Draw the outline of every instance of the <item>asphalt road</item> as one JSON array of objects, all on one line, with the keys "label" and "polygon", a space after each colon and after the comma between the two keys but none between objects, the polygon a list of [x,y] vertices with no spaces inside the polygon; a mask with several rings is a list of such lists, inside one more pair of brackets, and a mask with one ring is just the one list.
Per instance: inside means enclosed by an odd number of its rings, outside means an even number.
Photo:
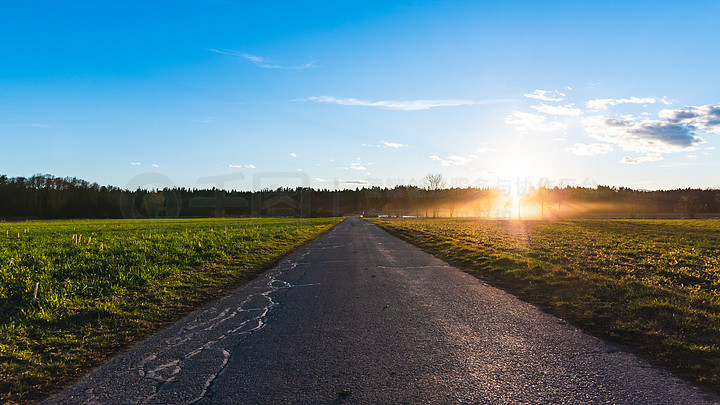
[{"label": "asphalt road", "polygon": [[334,403],[642,403],[651,404],[720,403],[720,398],[705,393],[580,330],[468,275],[357,218],[350,218],[322,237],[293,254],[258,279],[213,302],[114,359],[62,393],[45,402],[49,404],[86,403],[171,403],[175,404]]}]

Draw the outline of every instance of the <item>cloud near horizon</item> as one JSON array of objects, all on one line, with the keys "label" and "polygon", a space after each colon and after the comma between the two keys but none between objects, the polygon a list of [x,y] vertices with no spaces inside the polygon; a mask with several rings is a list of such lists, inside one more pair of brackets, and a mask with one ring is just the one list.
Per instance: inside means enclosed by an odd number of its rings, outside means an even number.
[{"label": "cloud near horizon", "polygon": [[[541,101],[529,106],[535,113],[515,110],[503,118],[506,123],[515,126],[518,131],[526,133],[544,133],[567,129],[570,124],[583,126],[585,134],[599,142],[577,142],[573,146],[565,148],[567,152],[582,156],[589,156],[607,154],[617,149],[629,152],[635,152],[641,155],[637,157],[626,157],[619,162],[626,164],[637,164],[662,160],[664,154],[691,151],[699,149],[699,145],[706,141],[694,132],[701,131],[707,133],[720,134],[720,106],[705,105],[701,106],[687,106],[683,109],[663,109],[656,115],[661,119],[651,119],[652,114],[646,110],[638,116],[618,114],[614,116],[600,112],[622,104],[663,104],[668,105],[674,102],[667,97],[647,97],[606,98],[590,100],[584,103],[585,109],[577,107],[571,103],[565,105],[546,103],[548,101],[558,103],[566,98],[566,94],[558,91],[536,90],[532,93],[524,94],[525,97]],[[598,115],[585,116],[588,111]]]},{"label": "cloud near horizon", "polygon": [[458,99],[414,100],[390,100],[370,101],[351,98],[340,98],[329,96],[312,96],[314,97],[300,98],[291,101],[313,102],[351,106],[375,107],[392,110],[413,111],[425,110],[440,107],[449,107],[466,106],[482,104],[491,104],[506,101],[504,100],[482,100],[482,101]]},{"label": "cloud near horizon", "polygon": [[638,164],[648,162],[654,162],[658,161],[663,160],[662,155],[658,154],[648,154],[648,155],[637,157],[625,157],[619,162],[625,164]]},{"label": "cloud near horizon", "polygon": [[689,106],[682,110],[664,110],[660,111],[659,116],[667,120],[669,123],[685,125],[708,133],[720,134],[720,106],[705,105],[696,107]]},{"label": "cloud near horizon", "polygon": [[606,154],[614,150],[613,146],[609,144],[596,143],[588,144],[577,143],[570,147],[566,148],[565,150],[574,154],[582,156],[589,156],[601,154]]},{"label": "cloud near horizon", "polygon": [[348,180],[338,179],[338,181],[342,184],[348,184],[361,185],[365,185],[369,184],[369,182],[364,180]]},{"label": "cloud near horizon", "polygon": [[[689,126],[668,121],[644,120],[628,117],[620,119],[608,118],[601,116],[594,116],[584,119],[585,130],[593,138],[609,144],[614,144],[626,151],[630,151],[653,155],[686,151],[696,150],[699,144],[706,142],[701,137],[697,136],[692,132],[693,128]],[[637,163],[654,160],[640,159]]]},{"label": "cloud near horizon", "polygon": [[442,158],[436,155],[433,155],[429,157],[433,161],[439,162],[443,166],[449,167],[450,166],[462,166],[466,165],[472,161],[471,159],[456,155],[449,156],[445,159]]}]

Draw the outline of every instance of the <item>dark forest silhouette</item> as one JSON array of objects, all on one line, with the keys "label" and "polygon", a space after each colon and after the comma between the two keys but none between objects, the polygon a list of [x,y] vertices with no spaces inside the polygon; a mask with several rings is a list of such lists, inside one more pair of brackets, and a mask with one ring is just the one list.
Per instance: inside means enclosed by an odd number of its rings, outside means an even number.
[{"label": "dark forest silhouette", "polygon": [[[29,178],[0,176],[0,219],[143,218],[172,217],[258,217],[262,216],[309,217],[359,214],[374,215],[433,217],[510,217],[516,214],[512,212],[510,192],[491,188],[448,188],[405,186],[390,188],[371,187],[337,191],[328,189],[292,188],[265,189],[257,191],[228,191],[216,189],[191,189],[179,187],[172,188],[127,190],[111,186],[103,186],[74,178],[60,178],[49,175],[36,175]],[[520,197],[520,209],[523,218],[595,217],[679,217],[692,218],[720,212],[720,189],[686,189],[654,191],[599,186],[595,188],[576,187],[528,188]]]}]

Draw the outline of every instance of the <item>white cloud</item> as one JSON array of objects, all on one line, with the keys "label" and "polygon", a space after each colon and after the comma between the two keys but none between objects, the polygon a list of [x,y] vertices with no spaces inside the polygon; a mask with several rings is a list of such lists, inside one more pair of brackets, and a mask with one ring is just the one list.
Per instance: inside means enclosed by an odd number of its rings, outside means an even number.
[{"label": "white cloud", "polygon": [[715,150],[716,148],[711,146],[709,147],[705,147],[704,150]]},{"label": "white cloud", "polygon": [[240,165],[229,164],[228,167],[231,168],[241,168],[244,166]]},{"label": "white cloud", "polygon": [[238,55],[254,63],[259,64],[263,64],[267,63],[267,58],[259,56],[243,53],[242,53]]},{"label": "white cloud", "polygon": [[663,109],[658,115],[662,118],[667,119],[668,122],[675,124],[680,124],[709,133],[715,133],[720,134],[720,106],[703,105],[695,107],[689,106],[682,110],[671,110]]},{"label": "white cloud", "polygon": [[283,65],[272,63],[269,57],[260,56],[232,50],[218,49],[207,49],[212,52],[229,56],[238,59],[244,59],[251,62],[257,66],[262,68],[275,69],[294,69],[298,70],[318,67],[315,61],[311,61],[297,65]]},{"label": "white cloud", "polygon": [[313,180],[317,182],[327,183],[326,182],[328,181],[322,178],[314,178]]},{"label": "white cloud", "polygon": [[586,103],[587,109],[598,110],[607,110],[611,106],[622,104],[626,104],[630,103],[637,104],[651,104],[656,103],[657,100],[654,98],[646,98],[632,97],[628,98],[609,99],[611,98],[590,100]]},{"label": "white cloud", "polygon": [[556,90],[551,91],[543,90],[536,90],[532,93],[524,94],[525,97],[545,101],[555,102],[559,102],[564,100],[567,95]]},{"label": "white cloud", "polygon": [[255,165],[251,164],[247,164],[246,166],[245,164],[245,168],[251,169],[255,169],[256,167]]},{"label": "white cloud", "polygon": [[401,148],[407,146],[407,145],[399,143],[395,143],[386,141],[381,141],[381,144],[386,147],[397,148]]},{"label": "white cloud", "polygon": [[561,130],[567,128],[567,125],[563,123],[555,121],[548,121],[546,116],[513,110],[511,115],[505,117],[504,119],[506,123],[516,126],[521,132],[551,132]]},{"label": "white cloud", "polygon": [[544,104],[537,106],[532,106],[530,107],[541,113],[552,115],[573,116],[578,116],[583,114],[583,111],[577,108],[575,108],[573,104],[562,106],[555,106]]},{"label": "white cloud", "polygon": [[294,158],[298,157],[297,156],[297,154],[293,152],[294,153],[289,153],[289,157],[290,156]]},{"label": "white cloud", "polygon": [[586,156],[590,156],[600,154],[606,154],[614,150],[613,146],[609,144],[594,143],[590,144],[585,144],[577,143],[570,147],[566,148],[566,151],[573,153],[577,155]]},{"label": "white cloud", "polygon": [[506,100],[490,100],[480,101],[457,99],[419,100],[404,100],[406,101],[392,100],[369,101],[352,98],[339,98],[328,96],[320,96],[316,97],[310,97],[291,100],[293,101],[314,102],[334,104],[349,106],[354,106],[377,107],[385,109],[408,111],[412,111],[425,110],[438,107],[450,107],[483,104],[488,104],[505,101]]},{"label": "white cloud", "polygon": [[[590,136],[605,143],[617,145],[623,150],[637,152],[651,155],[696,150],[698,145],[705,141],[701,138],[695,135],[690,127],[683,125],[669,122],[633,119],[626,117],[622,119],[614,119],[601,116],[592,116],[584,119],[585,129]],[[628,158],[633,164],[652,160],[639,158]]]},{"label": "white cloud", "polygon": [[351,163],[351,167],[350,168],[354,170],[367,170],[367,168],[363,166],[359,163]]},{"label": "white cloud", "polygon": [[626,164],[637,164],[649,162],[654,162],[659,161],[664,159],[660,154],[648,154],[648,155],[637,157],[625,157],[619,162]]},{"label": "white cloud", "polygon": [[471,162],[471,159],[455,155],[449,156],[445,159],[442,158],[436,155],[433,155],[429,157],[433,161],[439,162],[443,166],[462,166],[466,165]]},{"label": "white cloud", "polygon": [[157,164],[152,164],[153,167],[157,168],[160,166]]},{"label": "white cloud", "polygon": [[686,157],[691,158],[697,158],[698,156],[699,155],[689,154],[687,155],[686,156]]},{"label": "white cloud", "polygon": [[135,166],[140,166],[143,164],[139,162],[131,162],[130,165]]}]

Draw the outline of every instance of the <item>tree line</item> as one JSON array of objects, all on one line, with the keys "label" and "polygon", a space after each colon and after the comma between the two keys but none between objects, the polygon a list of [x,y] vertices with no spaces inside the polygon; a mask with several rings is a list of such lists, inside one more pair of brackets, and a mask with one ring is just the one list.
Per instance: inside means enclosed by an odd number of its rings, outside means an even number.
[{"label": "tree line", "polygon": [[315,189],[305,187],[266,189],[251,191],[213,189],[191,189],[182,187],[128,190],[112,186],[103,186],[75,178],[61,178],[48,175],[36,175],[29,178],[0,175],[0,219],[150,218],[165,217],[311,217],[362,214],[369,216],[468,217],[513,218],[604,217],[683,217],[690,218],[720,213],[720,189],[687,189],[648,191],[602,186],[594,188],[580,187],[529,187],[523,190],[488,188],[446,188],[441,176],[429,174],[425,186],[367,187],[343,190]]}]

